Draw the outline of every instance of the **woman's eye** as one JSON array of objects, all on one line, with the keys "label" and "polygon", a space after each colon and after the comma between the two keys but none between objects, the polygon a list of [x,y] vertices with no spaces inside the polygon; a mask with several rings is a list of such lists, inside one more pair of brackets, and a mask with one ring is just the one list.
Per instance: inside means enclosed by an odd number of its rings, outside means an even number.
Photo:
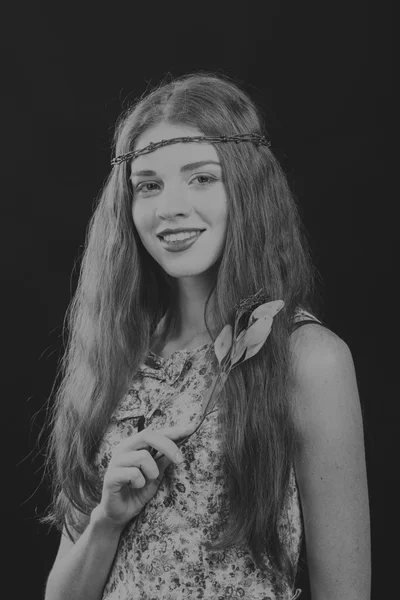
[{"label": "woman's eye", "polygon": [[148,192],[154,191],[154,188],[150,189],[145,189],[147,185],[148,186],[158,186],[158,184],[154,182],[147,182],[145,183],[140,184],[136,187],[135,191],[138,192],[144,191],[145,193]]},{"label": "woman's eye", "polygon": [[[196,175],[193,180],[198,180],[198,182],[202,185],[216,181],[217,180],[213,177],[206,175]],[[203,181],[201,181],[199,180],[203,180]],[[204,181],[204,180],[208,180],[206,181]]]}]

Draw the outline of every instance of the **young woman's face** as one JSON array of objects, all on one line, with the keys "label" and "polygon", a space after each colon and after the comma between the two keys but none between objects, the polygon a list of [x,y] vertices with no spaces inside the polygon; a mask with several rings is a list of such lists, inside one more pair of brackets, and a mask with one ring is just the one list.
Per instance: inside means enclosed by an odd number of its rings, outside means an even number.
[{"label": "young woman's face", "polygon": [[[225,238],[227,215],[227,201],[218,154],[212,145],[204,142],[182,142],[159,148],[148,154],[141,155],[131,162],[131,179],[133,190],[132,213],[134,223],[143,245],[150,254],[170,276],[177,278],[205,274],[220,256]],[[177,126],[163,123],[148,129],[138,138],[134,149],[142,148],[153,142],[177,137],[205,135],[196,129],[183,126]],[[172,243],[157,237],[164,229],[180,229],[178,228],[202,230],[200,236],[181,243],[187,245],[180,251],[172,251],[177,247]]]}]

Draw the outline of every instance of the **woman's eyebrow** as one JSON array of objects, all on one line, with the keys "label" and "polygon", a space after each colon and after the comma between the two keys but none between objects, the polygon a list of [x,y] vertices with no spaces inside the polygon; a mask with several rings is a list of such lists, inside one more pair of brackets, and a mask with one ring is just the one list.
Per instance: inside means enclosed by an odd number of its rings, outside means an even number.
[{"label": "woman's eyebrow", "polygon": [[[212,160],[203,161],[192,163],[187,164],[181,167],[180,171],[181,173],[190,171],[201,167],[209,164],[213,164],[221,166],[219,162]],[[152,170],[141,170],[135,172],[131,174],[131,177],[136,176],[156,176],[156,172]]]}]

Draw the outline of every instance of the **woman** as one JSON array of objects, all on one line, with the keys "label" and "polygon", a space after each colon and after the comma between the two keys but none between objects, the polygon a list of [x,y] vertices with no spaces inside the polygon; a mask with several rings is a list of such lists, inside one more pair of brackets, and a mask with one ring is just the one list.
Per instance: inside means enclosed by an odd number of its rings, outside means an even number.
[{"label": "woman", "polygon": [[[57,393],[48,461],[53,468],[54,502],[47,520],[63,530],[59,551],[46,585],[46,600],[110,599],[244,598],[254,600],[297,598],[302,591],[294,586],[301,539],[305,535],[312,600],[368,599],[370,582],[369,515],[361,410],[351,353],[345,342],[323,325],[315,306],[314,271],[294,200],[286,179],[265,138],[260,115],[249,97],[226,77],[198,73],[158,86],[122,116],[116,130],[114,164],[90,224],[78,287],[69,311],[69,340]],[[257,354],[231,371],[214,409],[199,427],[205,395],[218,369],[213,343],[226,324],[232,322],[239,302],[263,289],[269,301],[283,300],[265,344]],[[189,230],[174,237],[176,229]]]}]

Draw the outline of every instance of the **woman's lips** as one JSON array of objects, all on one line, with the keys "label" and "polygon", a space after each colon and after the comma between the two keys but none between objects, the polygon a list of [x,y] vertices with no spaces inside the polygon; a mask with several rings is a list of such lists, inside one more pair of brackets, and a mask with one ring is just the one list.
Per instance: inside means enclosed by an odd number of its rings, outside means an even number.
[{"label": "woman's lips", "polygon": [[199,231],[197,235],[190,238],[184,240],[180,240],[169,242],[166,241],[162,238],[158,238],[161,244],[165,250],[172,252],[177,252],[182,251],[187,249],[191,246],[197,241],[204,231]]}]

